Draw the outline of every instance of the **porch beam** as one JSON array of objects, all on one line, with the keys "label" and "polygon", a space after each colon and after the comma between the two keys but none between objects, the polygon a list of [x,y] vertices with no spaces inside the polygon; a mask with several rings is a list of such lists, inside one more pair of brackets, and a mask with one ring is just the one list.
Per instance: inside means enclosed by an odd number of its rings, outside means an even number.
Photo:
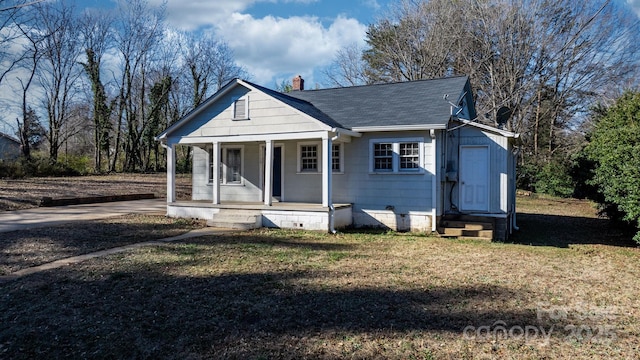
[{"label": "porch beam", "polygon": [[323,153],[322,160],[322,207],[329,207],[332,203],[332,139],[326,133],[322,138],[322,149]]},{"label": "porch beam", "polygon": [[220,142],[213,142],[212,145],[213,146],[212,153],[212,204],[216,205],[220,204],[220,151]]},{"label": "porch beam", "polygon": [[175,163],[176,165],[175,156],[175,144],[167,144],[166,148],[167,162],[167,203],[173,203],[176,201],[175,173]]},{"label": "porch beam", "polygon": [[278,139],[278,141],[295,140],[308,140],[321,138],[327,134],[327,131],[310,131],[306,132],[277,133],[271,134],[245,135],[229,136],[212,136],[190,137],[180,138],[178,144],[187,144],[191,145],[202,144],[208,144],[217,141],[223,143],[259,142],[273,141],[274,137]]},{"label": "porch beam", "polygon": [[264,205],[268,206],[272,206],[273,169],[273,140],[265,140],[265,150],[264,183],[264,187],[263,191],[264,195]]}]

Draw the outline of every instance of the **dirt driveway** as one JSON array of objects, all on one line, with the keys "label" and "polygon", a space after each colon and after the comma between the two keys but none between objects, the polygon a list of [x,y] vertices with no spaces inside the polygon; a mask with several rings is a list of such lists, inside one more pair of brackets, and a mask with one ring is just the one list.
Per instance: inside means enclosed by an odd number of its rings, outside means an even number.
[{"label": "dirt driveway", "polygon": [[[119,174],[92,176],[70,177],[32,178],[27,179],[9,180],[0,179],[0,211],[27,209],[38,207],[44,196],[56,199],[67,198],[148,193],[152,193],[158,198],[166,198],[166,174],[160,173],[158,174]],[[191,190],[191,175],[177,175],[176,191],[179,199],[189,199]]]}]

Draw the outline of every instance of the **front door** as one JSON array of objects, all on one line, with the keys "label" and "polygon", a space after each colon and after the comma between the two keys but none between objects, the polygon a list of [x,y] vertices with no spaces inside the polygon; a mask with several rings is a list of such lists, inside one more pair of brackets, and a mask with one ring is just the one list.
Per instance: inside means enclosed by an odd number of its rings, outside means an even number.
[{"label": "front door", "polygon": [[282,146],[274,146],[273,153],[273,172],[272,195],[274,197],[280,199],[282,195]]},{"label": "front door", "polygon": [[489,148],[486,146],[462,146],[460,149],[460,167],[459,171],[460,191],[460,210],[465,211],[489,211]]},{"label": "front door", "polygon": [[[272,186],[271,193],[272,197],[282,202],[283,190],[283,155],[284,157],[283,148],[283,144],[274,145],[273,150],[272,177]],[[261,145],[261,152],[260,169],[262,189],[265,189],[265,182],[264,175],[266,156],[266,148]]]}]

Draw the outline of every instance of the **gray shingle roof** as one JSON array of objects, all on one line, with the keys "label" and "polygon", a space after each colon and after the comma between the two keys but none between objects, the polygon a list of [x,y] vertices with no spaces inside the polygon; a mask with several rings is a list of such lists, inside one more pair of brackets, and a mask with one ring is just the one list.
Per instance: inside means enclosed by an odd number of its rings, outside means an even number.
[{"label": "gray shingle roof", "polygon": [[310,116],[332,127],[344,127],[339,123],[311,103],[302,99],[295,97],[290,93],[286,94],[266,88],[248,81],[245,82],[265,93]]},{"label": "gray shingle roof", "polygon": [[[468,81],[466,76],[396,83],[316,90],[294,91],[284,96],[288,98],[292,97],[309,103],[298,109],[316,117],[303,109],[309,109],[310,104],[324,116],[327,116],[343,128],[350,129],[358,127],[422,125],[445,126],[450,119],[451,107],[449,101],[456,102],[464,92]],[[326,119],[315,117],[323,122]]]}]

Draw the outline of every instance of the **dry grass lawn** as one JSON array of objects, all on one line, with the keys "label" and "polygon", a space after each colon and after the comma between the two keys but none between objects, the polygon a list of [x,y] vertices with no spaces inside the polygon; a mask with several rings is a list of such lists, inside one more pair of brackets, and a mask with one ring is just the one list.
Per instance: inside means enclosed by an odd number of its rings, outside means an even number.
[{"label": "dry grass lawn", "polygon": [[351,232],[334,235],[306,232],[264,230],[205,237],[135,250],[37,274],[0,285],[0,358],[20,359],[72,357],[76,358],[261,359],[338,358],[361,359],[475,359],[638,358],[640,327],[640,251],[618,232],[614,246],[607,244],[607,228],[584,227],[590,223],[602,225],[589,203],[548,198],[523,198],[520,234],[509,244],[469,240],[452,240],[414,234]]}]

